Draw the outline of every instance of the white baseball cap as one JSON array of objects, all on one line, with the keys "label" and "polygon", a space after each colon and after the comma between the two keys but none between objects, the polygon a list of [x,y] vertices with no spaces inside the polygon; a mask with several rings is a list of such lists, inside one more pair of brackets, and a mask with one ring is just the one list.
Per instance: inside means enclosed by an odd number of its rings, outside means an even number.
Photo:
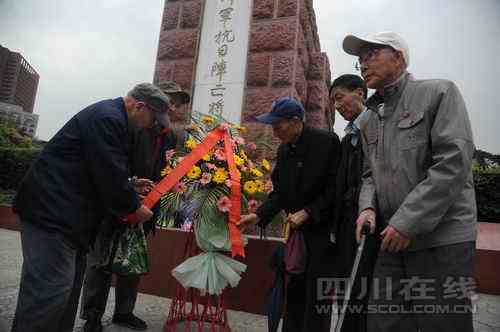
[{"label": "white baseball cap", "polygon": [[359,56],[362,49],[372,46],[381,45],[389,46],[396,50],[401,51],[407,67],[409,66],[410,62],[409,48],[407,44],[402,37],[395,33],[391,31],[386,31],[370,35],[366,37],[362,38],[352,35],[348,35],[344,38],[343,43],[343,48],[345,52],[352,55]]}]

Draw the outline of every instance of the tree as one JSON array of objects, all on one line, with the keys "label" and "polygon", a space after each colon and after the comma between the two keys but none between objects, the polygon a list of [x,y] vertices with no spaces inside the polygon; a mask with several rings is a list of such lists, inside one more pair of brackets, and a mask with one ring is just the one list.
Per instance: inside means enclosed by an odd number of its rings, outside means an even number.
[{"label": "tree", "polygon": [[488,166],[492,166],[491,163],[493,163],[499,166],[500,166],[500,155],[491,154],[491,153],[478,149],[477,149],[474,156],[480,166],[484,167]]},{"label": "tree", "polygon": [[14,147],[21,148],[32,148],[32,141],[30,137],[20,133],[15,124],[11,121],[4,120],[0,120],[0,147],[5,148],[10,148]]}]

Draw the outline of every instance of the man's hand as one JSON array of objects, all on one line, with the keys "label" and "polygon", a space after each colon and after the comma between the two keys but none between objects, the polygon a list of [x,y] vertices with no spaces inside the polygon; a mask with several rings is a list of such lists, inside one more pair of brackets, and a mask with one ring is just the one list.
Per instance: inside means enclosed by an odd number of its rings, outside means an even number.
[{"label": "man's hand", "polygon": [[370,227],[370,234],[373,234],[375,232],[376,222],[376,215],[374,210],[372,209],[364,209],[359,215],[356,221],[356,239],[358,243],[361,241],[362,232],[362,228],[364,224],[368,224]]},{"label": "man's hand", "polygon": [[144,205],[142,205],[134,212],[135,216],[135,217],[138,223],[141,224],[149,220],[153,216],[153,212],[147,207]]},{"label": "man's hand", "polygon": [[242,215],[240,219],[240,220],[237,225],[238,228],[242,231],[246,229],[248,227],[257,223],[258,221],[258,216],[254,213],[250,213],[252,214]]},{"label": "man's hand", "polygon": [[154,186],[154,184],[151,180],[143,178],[139,178],[137,179],[133,179],[133,185],[136,192],[141,195],[144,195],[150,192]]},{"label": "man's hand", "polygon": [[290,223],[291,228],[296,229],[302,225],[309,217],[309,214],[303,209],[293,214],[288,214],[287,219],[286,217],[286,222]]},{"label": "man's hand", "polygon": [[399,252],[399,251],[407,248],[410,243],[410,238],[404,234],[400,232],[395,228],[389,224],[384,230],[381,234],[383,239],[381,245],[381,250],[384,251],[386,250],[390,252]]}]

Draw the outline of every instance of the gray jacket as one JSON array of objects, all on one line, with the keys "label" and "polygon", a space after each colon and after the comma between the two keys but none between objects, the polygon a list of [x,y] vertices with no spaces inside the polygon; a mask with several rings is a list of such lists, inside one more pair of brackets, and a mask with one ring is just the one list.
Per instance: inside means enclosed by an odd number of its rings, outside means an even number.
[{"label": "gray jacket", "polygon": [[382,220],[411,237],[410,250],[414,250],[476,240],[476,205],[472,173],[472,160],[474,149],[471,129],[464,101],[458,89],[454,83],[444,80],[415,80],[407,72],[398,82],[384,91],[384,98],[377,94],[373,95],[367,102],[367,107],[371,110],[362,125],[362,139],[365,156],[363,179],[359,202],[359,211],[373,207],[377,212],[378,220]]}]

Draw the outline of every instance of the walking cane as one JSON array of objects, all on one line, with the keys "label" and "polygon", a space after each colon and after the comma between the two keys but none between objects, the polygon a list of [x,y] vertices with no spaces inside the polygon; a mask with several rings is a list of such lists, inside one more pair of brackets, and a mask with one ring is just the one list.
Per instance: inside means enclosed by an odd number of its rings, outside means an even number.
[{"label": "walking cane", "polygon": [[[348,282],[346,294],[344,298],[343,303],[340,314],[339,313],[339,318],[335,327],[334,332],[340,332],[342,327],[349,300],[350,300],[352,289],[356,276],[360,261],[362,255],[366,240],[367,235],[370,231],[370,227],[368,223],[364,223],[362,227],[361,234],[361,240],[358,246],[355,259]],[[334,313],[332,309],[332,322]]]}]

